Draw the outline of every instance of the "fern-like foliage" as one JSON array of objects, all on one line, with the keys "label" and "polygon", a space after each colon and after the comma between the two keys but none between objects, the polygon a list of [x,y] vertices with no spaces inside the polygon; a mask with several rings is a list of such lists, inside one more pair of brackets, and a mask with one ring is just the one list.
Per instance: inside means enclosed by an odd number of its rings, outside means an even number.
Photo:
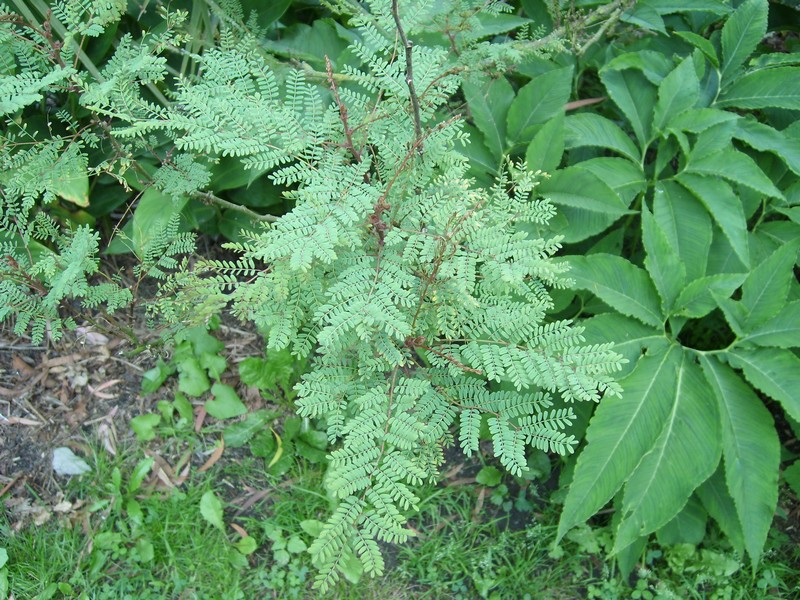
[{"label": "fern-like foliage", "polygon": [[[405,517],[419,502],[414,486],[437,477],[445,447],[456,440],[467,454],[477,450],[481,424],[486,420],[497,458],[514,475],[526,470],[526,447],[569,454],[577,441],[563,431],[575,419],[570,404],[621,392],[612,375],[623,360],[609,345],[583,346],[580,328],[568,322],[546,322],[546,314],[553,306],[547,290],[568,283],[564,264],[551,260],[560,247],[558,239],[542,240],[536,233],[555,214],[552,204],[535,196],[536,175],[514,164],[489,190],[467,179],[467,162],[455,149],[465,138],[459,119],[443,117],[447,102],[460,86],[459,72],[467,68],[442,48],[413,45],[408,55],[398,45],[398,29],[392,2],[375,1],[353,18],[360,34],[352,49],[364,66],[345,69],[350,86],[327,82],[335,101],[324,104],[319,88],[307,82],[302,70],[291,71],[282,82],[244,42],[194,57],[201,65],[200,79],[181,82],[174,106],[116,131],[119,136],[143,136],[154,130],[169,130],[182,151],[239,156],[251,168],[270,170],[273,182],[289,187],[296,208],[275,223],[253,233],[245,243],[230,245],[242,254],[240,269],[251,274],[245,284],[236,280],[234,265],[206,262],[168,284],[173,295],[164,307],[174,319],[203,318],[198,302],[212,312],[229,303],[235,314],[268,332],[268,347],[311,359],[312,368],[297,386],[299,415],[324,421],[332,444],[327,484],[340,503],[311,549],[320,569],[317,584],[323,590],[338,578],[338,569],[355,554],[371,574],[383,570],[379,542],[402,542],[410,536]],[[409,36],[428,27],[433,12],[447,9],[411,0],[402,4]],[[102,109],[119,115],[120,108],[110,102]],[[176,313],[175,297],[187,310]]]},{"label": "fern-like foliage", "polygon": [[[469,0],[374,0],[333,6],[351,14],[353,61],[339,73],[316,73],[305,69],[271,70],[255,37],[239,33],[236,10],[223,20],[218,46],[189,56],[200,68],[195,75],[178,75],[165,103],[142,90],[172,81],[166,56],[184,39],[172,27],[186,16],[174,13],[164,33],[136,38],[124,36],[98,76],[71,78],[82,107],[97,116],[102,134],[113,142],[120,171],[134,152],[165,142],[175,150],[156,172],[152,183],[174,199],[197,193],[209,182],[208,161],[235,155],[247,167],[268,173],[296,206],[276,222],[250,232],[245,242],[229,246],[241,254],[239,262],[203,261],[190,267],[171,258],[192,245],[174,219],[162,224],[142,249],[137,271],[165,279],[153,309],[180,326],[202,322],[226,307],[268,333],[269,349],[289,349],[312,365],[296,388],[299,415],[323,422],[333,446],[326,482],[339,503],[311,549],[319,569],[317,587],[327,590],[349,558],[357,556],[370,574],[383,571],[379,542],[402,542],[411,535],[405,516],[419,504],[415,486],[437,477],[445,447],[457,442],[466,454],[477,451],[482,425],[487,425],[496,457],[514,475],[526,470],[526,448],[571,453],[577,441],[565,431],[574,418],[571,402],[593,402],[621,390],[612,378],[623,359],[608,345],[584,346],[580,326],[545,319],[553,305],[547,289],[568,285],[564,264],[551,260],[561,245],[538,235],[555,213],[552,204],[536,196],[537,174],[511,163],[492,188],[481,187],[467,176],[468,163],[456,147],[469,141],[449,102],[459,88],[464,73],[497,68],[522,57],[524,45],[488,43],[477,13],[506,11],[504,3]],[[46,216],[46,203],[76,194],[35,175],[59,168],[86,173],[84,146],[98,141],[82,136],[55,136],[46,144],[3,146],[4,224],[17,232],[4,243],[13,260],[3,267],[16,278],[4,279],[0,307],[19,306],[16,327],[37,329],[58,317],[49,312],[40,318],[27,301],[39,275],[48,281],[36,306],[53,307],[72,294],[92,304],[99,296],[85,280],[95,269],[96,238],[83,228],[64,236]],[[58,54],[46,51],[31,83],[0,80],[10,110],[41,99],[41,90],[62,76]],[[92,0],[70,0],[59,5],[59,17],[82,35],[94,35],[116,9],[112,2],[102,14]],[[60,252],[22,263],[18,240],[26,246],[37,232],[44,232]],[[453,35],[453,46],[414,44],[445,29]],[[112,308],[126,299],[101,288]],[[42,221],[35,227],[17,224]]]}]

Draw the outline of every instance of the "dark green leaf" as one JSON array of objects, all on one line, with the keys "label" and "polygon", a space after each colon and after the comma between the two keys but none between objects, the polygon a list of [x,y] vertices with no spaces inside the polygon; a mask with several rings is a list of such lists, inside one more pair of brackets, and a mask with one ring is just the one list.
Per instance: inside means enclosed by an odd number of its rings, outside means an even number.
[{"label": "dark green leaf", "polygon": [[664,22],[658,12],[649,4],[648,0],[639,0],[632,8],[621,15],[620,20],[643,28],[649,30],[667,34]]},{"label": "dark green leaf", "polygon": [[622,377],[635,368],[637,362],[645,353],[652,354],[660,353],[667,347],[668,340],[664,332],[643,324],[635,319],[615,313],[604,313],[582,321],[581,325],[584,329],[583,336],[588,344],[603,343],[610,339],[614,339],[614,351],[622,355],[629,362],[623,366],[618,376]]},{"label": "dark green leaf", "polygon": [[555,172],[549,178],[544,180],[537,189],[542,196],[548,198],[556,204],[604,214],[616,219],[628,213],[628,208],[614,191],[605,183],[592,173],[576,167],[569,167]]},{"label": "dark green leaf", "polygon": [[701,318],[717,308],[717,297],[729,298],[733,293],[745,280],[747,274],[719,274],[702,277],[691,282],[682,289],[673,307],[673,315],[691,318]]},{"label": "dark green leaf", "polygon": [[785,348],[800,347],[800,301],[794,301],[786,305],[776,316],[749,330],[746,336],[742,338],[741,342],[748,342],[760,346],[767,346]]},{"label": "dark green leaf", "polygon": [[729,493],[725,479],[725,472],[724,465],[720,464],[714,474],[697,489],[696,493],[701,500],[705,509],[716,522],[727,537],[736,551],[741,554],[744,552],[744,539],[741,525],[734,502]]},{"label": "dark green leaf", "polygon": [[664,324],[658,296],[652,282],[645,271],[619,256],[603,254],[595,254],[587,256],[573,256],[568,258],[571,267],[569,276],[576,281],[573,287],[590,291],[603,301],[620,313],[637,318],[644,323],[660,329]]},{"label": "dark green leaf", "polygon": [[700,88],[692,57],[687,57],[670,73],[664,79],[658,89],[658,100],[654,108],[653,125],[658,130],[663,130],[668,123],[676,116],[694,107],[700,96]]},{"label": "dark green leaf", "polygon": [[550,173],[559,167],[565,147],[564,114],[560,113],[542,126],[529,145],[526,154],[526,162],[529,169],[535,171],[539,170]]},{"label": "dark green leaf", "polygon": [[521,88],[508,110],[507,123],[510,138],[516,142],[528,142],[532,138],[534,125],[543,123],[563,111],[571,93],[573,68],[571,66],[552,70],[537,77]]},{"label": "dark green leaf", "polygon": [[637,164],[623,158],[600,157],[578,163],[573,166],[577,169],[586,170],[592,173],[615,191],[625,205],[629,206],[637,196],[645,191],[647,187],[645,176]]},{"label": "dark green leaf", "polygon": [[793,136],[789,136],[767,125],[748,118],[739,120],[734,136],[757,150],[773,153],[780,157],[795,174],[800,175],[800,140]]},{"label": "dark green leaf", "polygon": [[712,238],[712,227],[709,215],[702,205],[684,188],[671,181],[659,181],[655,187],[653,199],[653,213],[655,220],[666,236],[670,244],[676,251],[686,270],[687,280],[691,281],[705,274]]},{"label": "dark green leaf", "polygon": [[707,514],[701,503],[696,496],[692,496],[682,510],[669,522],[656,532],[659,544],[664,545],[686,544],[699,545],[705,537],[706,532]]},{"label": "dark green leaf", "polygon": [[800,359],[790,350],[771,348],[746,349],[742,348],[733,348],[726,353],[731,365],[742,370],[747,380],[757,388],[782,404],[785,411],[795,420],[800,420],[800,396],[798,392],[800,388]]},{"label": "dark green leaf", "polygon": [[675,382],[682,359],[682,352],[678,346],[670,346],[666,351],[657,355],[647,355],[642,357],[633,372],[619,382],[625,391],[624,395],[605,398],[599,405],[590,423],[586,436],[587,444],[578,458],[573,479],[566,497],[558,529],[558,540],[573,527],[587,520],[610,500],[633,473],[643,456],[649,451],[660,434],[674,402]]},{"label": "dark green leaf", "polygon": [[719,67],[719,59],[712,43],[704,37],[690,31],[673,31],[673,34],[683,39],[690,44],[698,49],[707,57],[714,67]]},{"label": "dark green leaf", "polygon": [[497,78],[491,79],[485,77],[465,80],[462,85],[469,109],[476,126],[484,135],[485,143],[494,156],[496,160],[500,160],[506,148],[506,120],[509,108],[515,97],[514,90],[506,78],[502,76]]},{"label": "dark green leaf", "polygon": [[717,223],[738,256],[745,266],[749,266],[750,262],[747,225],[741,201],[734,193],[730,186],[716,176],[704,176],[687,173],[677,175],[677,180],[687,189],[703,204],[710,215]]},{"label": "dark green leaf", "polygon": [[600,76],[611,98],[631,124],[639,144],[640,148],[644,148],[649,139],[653,110],[656,98],[656,89],[639,73],[632,71],[618,71],[606,69],[601,71]]},{"label": "dark green leaf", "polygon": [[618,71],[633,69],[640,71],[648,81],[658,86],[664,78],[674,67],[674,63],[671,57],[667,56],[663,53],[652,50],[641,50],[634,52],[626,52],[610,60],[603,69]]},{"label": "dark green leaf", "polygon": [[723,61],[722,66],[722,80],[725,85],[734,79],[740,68],[765,36],[767,28],[768,4],[766,0],[745,0],[727,20],[722,29],[721,41]]},{"label": "dark green leaf", "polygon": [[607,148],[615,151],[638,163],[640,159],[639,152],[631,139],[616,124],[602,116],[589,113],[568,116],[565,121],[565,147],[569,149],[585,146]]},{"label": "dark green leaf", "polygon": [[667,391],[669,398],[669,410],[662,423],[663,428],[626,482],[623,500],[623,519],[617,531],[614,549],[621,549],[665,525],[680,512],[695,489],[713,473],[718,465],[722,449],[719,440],[719,416],[712,391],[690,352],[683,351],[674,382]]},{"label": "dark green leaf", "polygon": [[779,199],[783,199],[783,195],[752,159],[745,154],[731,149],[727,149],[700,157],[691,156],[686,171],[692,173],[714,177],[721,177],[738,184],[746,186],[763,194]]},{"label": "dark green leaf", "polygon": [[771,416],[757,396],[752,391],[732,370],[712,357],[700,354],[700,359],[706,378],[717,398],[722,419],[722,439],[727,486],[735,504],[744,539],[744,544],[753,562],[757,563],[773,518],[777,500],[777,487],[780,445]]},{"label": "dark green leaf", "polygon": [[675,248],[670,243],[666,235],[645,205],[642,209],[642,241],[647,254],[644,260],[645,266],[661,298],[664,313],[669,313],[676,299],[681,292],[686,280],[686,269]]},{"label": "dark green leaf", "polygon": [[793,271],[798,252],[798,244],[788,244],[778,248],[772,255],[753,269],[744,283],[742,290],[742,305],[747,316],[743,326],[747,331],[777,315],[786,303],[791,283],[797,281]]},{"label": "dark green leaf", "polygon": [[794,67],[780,67],[747,73],[738,79],[720,95],[715,105],[720,108],[733,107],[744,109],[783,108],[793,110],[800,110],[800,68]]},{"label": "dark green leaf", "polygon": [[734,113],[712,108],[694,108],[677,115],[668,122],[667,129],[671,131],[685,131],[693,133],[698,133],[707,129],[725,122],[734,121],[738,120],[740,117]]}]

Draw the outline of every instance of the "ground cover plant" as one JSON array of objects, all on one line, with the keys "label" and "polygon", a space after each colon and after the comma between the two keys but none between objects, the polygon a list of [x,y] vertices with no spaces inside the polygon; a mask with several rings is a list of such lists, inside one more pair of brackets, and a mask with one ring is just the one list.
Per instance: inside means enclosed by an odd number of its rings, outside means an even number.
[{"label": "ground cover plant", "polygon": [[[96,469],[96,487],[76,480],[66,522],[95,525],[88,550],[73,531],[47,530],[71,559],[48,567],[41,559],[42,542],[19,531],[0,557],[0,581],[43,596],[207,594],[246,597],[261,588],[301,598],[311,581],[319,591],[356,595],[364,575],[381,576],[394,591],[420,582],[419,595],[535,593],[565,573],[565,546],[584,558],[572,564],[571,591],[600,598],[627,594],[614,568],[593,563],[593,555],[615,556],[624,577],[634,569],[635,598],[702,593],[782,594],[793,587],[792,555],[770,529],[777,510],[782,440],[786,482],[797,487],[795,379],[797,230],[796,54],[768,2],[641,3],[454,2],[276,3],[270,11],[234,2],[144,7],[74,0],[15,4],[0,11],[4,59],[0,104],[6,116],[2,150],[0,317],[37,344],[90,324],[123,337],[135,354],[165,353],[144,376],[142,394],[177,388],[131,420],[135,459]],[[550,452],[569,456],[586,436],[579,458],[558,460],[564,508],[558,529],[551,506],[547,525],[520,530],[512,514],[529,514],[541,501],[530,481],[552,481]],[[228,312],[257,330],[267,345],[234,363],[214,332]],[[239,501],[224,494],[223,455],[244,462],[236,477],[256,479],[271,492]],[[454,460],[450,446],[466,453],[477,495],[431,487]],[[204,560],[215,551],[227,568],[218,584],[198,577],[172,543],[177,535]],[[146,312],[160,339],[131,326],[153,279],[161,283]],[[248,508],[298,480],[263,512],[231,516],[225,505]],[[613,519],[598,530],[582,524],[614,498]],[[133,255],[122,272],[99,267],[100,249],[108,257]],[[203,527],[182,532],[191,506]],[[223,251],[209,252],[214,237],[231,241]],[[768,30],[777,36],[778,52],[764,47]],[[173,469],[149,445],[173,455]],[[453,567],[429,567],[426,554]],[[403,551],[390,546],[420,536]],[[645,546],[655,531],[661,549]]]}]

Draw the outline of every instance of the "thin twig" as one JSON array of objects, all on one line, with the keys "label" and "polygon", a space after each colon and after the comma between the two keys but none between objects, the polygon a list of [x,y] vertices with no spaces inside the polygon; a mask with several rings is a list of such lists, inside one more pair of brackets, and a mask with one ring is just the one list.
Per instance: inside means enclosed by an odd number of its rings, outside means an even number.
[{"label": "thin twig", "polygon": [[220,206],[243,214],[255,220],[267,222],[273,222],[278,221],[279,217],[269,214],[262,215],[251,210],[244,206],[233,203],[218,197],[210,192],[194,192],[193,197],[202,201],[208,204],[216,204]]},{"label": "thin twig", "polygon": [[[420,105],[418,96],[415,88],[413,74],[413,45],[408,39],[402,25],[399,14],[398,0],[392,0],[392,13],[401,42],[405,50],[406,68],[406,82],[409,89],[410,97],[412,105],[415,130],[415,140],[419,142],[422,137],[422,129]],[[417,147],[418,153],[422,153],[422,144],[418,142]]]},{"label": "thin twig", "polygon": [[341,100],[335,80],[333,76],[333,69],[329,57],[325,55],[326,70],[328,77],[328,81],[332,91],[335,102],[339,111],[340,117],[343,127],[345,136],[347,141],[346,146],[349,151],[353,154],[357,162],[361,163],[362,159],[361,153],[356,148],[353,142],[352,135],[353,130],[349,127],[348,120],[348,111],[347,107]]}]

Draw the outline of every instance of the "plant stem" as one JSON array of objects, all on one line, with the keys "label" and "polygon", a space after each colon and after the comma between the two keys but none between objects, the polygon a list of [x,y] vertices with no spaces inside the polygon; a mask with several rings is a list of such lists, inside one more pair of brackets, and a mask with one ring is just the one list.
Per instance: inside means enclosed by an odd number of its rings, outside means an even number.
[{"label": "plant stem", "polygon": [[415,88],[413,74],[413,45],[408,39],[402,25],[399,14],[398,0],[392,0],[392,13],[401,42],[405,50],[406,67],[405,80],[408,87],[412,105],[415,131],[415,140],[418,142],[417,147],[417,152],[421,154],[423,150],[421,141],[422,135],[422,128],[419,99]]}]

